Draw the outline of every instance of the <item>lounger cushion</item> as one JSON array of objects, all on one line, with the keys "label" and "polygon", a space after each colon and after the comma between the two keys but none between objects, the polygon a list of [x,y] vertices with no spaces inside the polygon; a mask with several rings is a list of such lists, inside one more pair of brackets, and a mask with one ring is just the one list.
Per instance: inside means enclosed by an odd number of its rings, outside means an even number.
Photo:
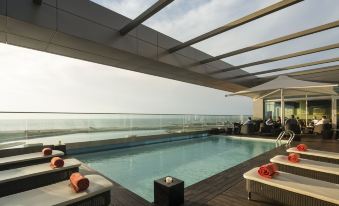
[{"label": "lounger cushion", "polygon": [[292,192],[311,197],[335,204],[339,204],[339,185],[323,181],[296,175],[279,171],[279,175],[276,175],[273,179],[265,178],[261,177],[257,172],[259,168],[257,167],[249,171],[244,174],[244,178],[250,180],[275,187]]},{"label": "lounger cushion", "polygon": [[299,151],[295,148],[297,147],[293,147],[286,150],[288,151],[286,152],[293,153],[291,152],[296,153],[302,154],[315,156],[328,158],[333,159],[338,159],[339,161],[339,153],[324,151],[309,149],[306,151]]},{"label": "lounger cushion", "polygon": [[339,166],[338,164],[334,164],[323,162],[305,159],[300,158],[300,162],[297,163],[289,162],[287,156],[279,155],[277,156],[276,156],[270,160],[271,162],[284,165],[306,169],[321,172],[331,174],[339,175]]},{"label": "lounger cushion", "polygon": [[99,194],[110,190],[112,186],[112,183],[103,177],[98,175],[87,175],[86,177],[91,181],[89,188],[85,191],[79,193],[75,193],[69,185],[69,180],[46,186],[31,190],[0,198],[0,206],[22,206],[27,205],[42,206],[51,205],[62,206],[71,204],[94,196]]},{"label": "lounger cushion", "polygon": [[23,162],[29,161],[42,159],[49,158],[56,156],[63,156],[64,154],[62,151],[54,150],[52,151],[52,155],[46,156],[43,155],[42,152],[38,152],[25,154],[21,155],[12,156],[0,158],[0,166],[6,165]]},{"label": "lounger cushion", "polygon": [[46,163],[34,165],[18,168],[7,170],[0,171],[0,185],[5,182],[13,181],[30,177],[44,174],[51,173],[57,171],[65,170],[80,167],[81,163],[77,160],[75,159],[65,159],[64,162],[65,163],[63,167],[59,168],[54,168],[53,170],[50,166],[50,163]]}]

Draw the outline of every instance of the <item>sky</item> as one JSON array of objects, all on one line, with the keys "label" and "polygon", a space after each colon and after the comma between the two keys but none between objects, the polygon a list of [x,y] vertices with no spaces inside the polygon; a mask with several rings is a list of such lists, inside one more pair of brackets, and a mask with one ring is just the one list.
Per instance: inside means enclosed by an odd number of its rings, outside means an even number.
[{"label": "sky", "polygon": [[0,75],[0,92],[1,96],[0,111],[70,112],[136,113],[161,114],[252,114],[251,99],[244,97],[225,98],[225,92],[218,90],[186,83],[107,66],[75,59],[14,46],[4,44],[0,44],[0,72],[7,75]]},{"label": "sky", "polygon": [[[0,75],[0,92],[2,97],[0,103],[0,111],[45,111],[78,112],[154,113],[187,114],[252,114],[252,104],[250,99],[245,97],[224,98],[225,92],[218,90],[153,76],[55,55],[7,45],[0,43],[0,70],[4,75]],[[222,34],[194,45],[194,47],[212,55],[217,55],[257,43],[334,21],[339,19],[339,0],[307,0]],[[181,41],[185,41],[241,17],[279,1],[275,0],[191,0],[176,0],[145,22],[147,26]],[[285,54],[332,44],[339,41],[339,29],[332,29],[327,31],[232,57],[223,60],[232,64],[237,65]],[[92,0],[95,2],[130,18],[134,18],[153,4],[157,0]],[[257,66],[245,68],[247,72],[254,72],[329,58],[337,57],[338,49],[329,51]],[[321,66],[328,66],[336,63],[331,63]]]}]

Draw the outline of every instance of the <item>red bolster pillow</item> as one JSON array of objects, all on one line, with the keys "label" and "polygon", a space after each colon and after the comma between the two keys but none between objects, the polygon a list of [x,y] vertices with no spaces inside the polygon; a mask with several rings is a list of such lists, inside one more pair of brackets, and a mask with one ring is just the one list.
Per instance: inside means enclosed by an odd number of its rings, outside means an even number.
[{"label": "red bolster pillow", "polygon": [[71,185],[75,192],[80,192],[86,190],[89,186],[89,182],[88,178],[84,177],[84,176],[77,172],[75,173],[73,173],[70,177],[70,181]]},{"label": "red bolster pillow", "polygon": [[298,146],[296,147],[298,151],[307,151],[308,150],[308,146],[305,144],[298,144],[300,145],[296,145]]},{"label": "red bolster pillow", "polygon": [[277,165],[273,163],[268,163],[270,164],[262,165],[258,170],[258,174],[263,177],[268,178],[272,178],[273,176],[273,175],[277,174],[278,169]]},{"label": "red bolster pillow", "polygon": [[288,161],[295,163],[299,162],[300,161],[299,157],[300,159],[300,155],[296,153],[292,153],[288,155]]},{"label": "red bolster pillow", "polygon": [[50,148],[44,148],[42,151],[43,155],[46,156],[52,155],[52,149]]},{"label": "red bolster pillow", "polygon": [[59,168],[64,166],[64,160],[62,158],[58,157],[53,157],[51,160],[51,164],[50,164],[52,168]]}]

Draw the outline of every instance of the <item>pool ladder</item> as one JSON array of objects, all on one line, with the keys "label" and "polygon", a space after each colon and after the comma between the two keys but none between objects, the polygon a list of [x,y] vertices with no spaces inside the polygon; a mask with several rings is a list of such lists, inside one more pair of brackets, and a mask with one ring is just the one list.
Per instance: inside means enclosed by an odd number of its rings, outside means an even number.
[{"label": "pool ladder", "polygon": [[281,143],[282,138],[286,135],[289,135],[290,136],[286,144],[286,148],[287,146],[291,146],[290,145],[293,140],[295,136],[295,133],[293,131],[289,130],[285,130],[281,132],[278,136],[276,140],[276,146],[278,146],[282,145],[282,141]]}]

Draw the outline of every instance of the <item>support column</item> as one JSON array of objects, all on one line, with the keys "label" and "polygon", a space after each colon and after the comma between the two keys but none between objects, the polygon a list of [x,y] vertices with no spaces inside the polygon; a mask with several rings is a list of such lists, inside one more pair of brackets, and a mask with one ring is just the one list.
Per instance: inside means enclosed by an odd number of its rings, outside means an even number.
[{"label": "support column", "polygon": [[[334,96],[331,97],[332,108],[331,113],[332,113],[331,117],[332,123],[332,127],[333,129],[337,129],[337,122],[338,124],[337,119],[337,98]],[[336,130],[334,130],[334,137],[336,137]]]},{"label": "support column", "polygon": [[306,92],[305,99],[306,103],[305,101],[305,108],[306,106],[305,111],[306,115],[305,116],[306,120],[305,121],[307,127],[308,125],[308,97]]},{"label": "support column", "polygon": [[285,125],[285,111],[284,98],[283,89],[281,89],[281,109],[280,114],[282,121],[282,125]]}]

